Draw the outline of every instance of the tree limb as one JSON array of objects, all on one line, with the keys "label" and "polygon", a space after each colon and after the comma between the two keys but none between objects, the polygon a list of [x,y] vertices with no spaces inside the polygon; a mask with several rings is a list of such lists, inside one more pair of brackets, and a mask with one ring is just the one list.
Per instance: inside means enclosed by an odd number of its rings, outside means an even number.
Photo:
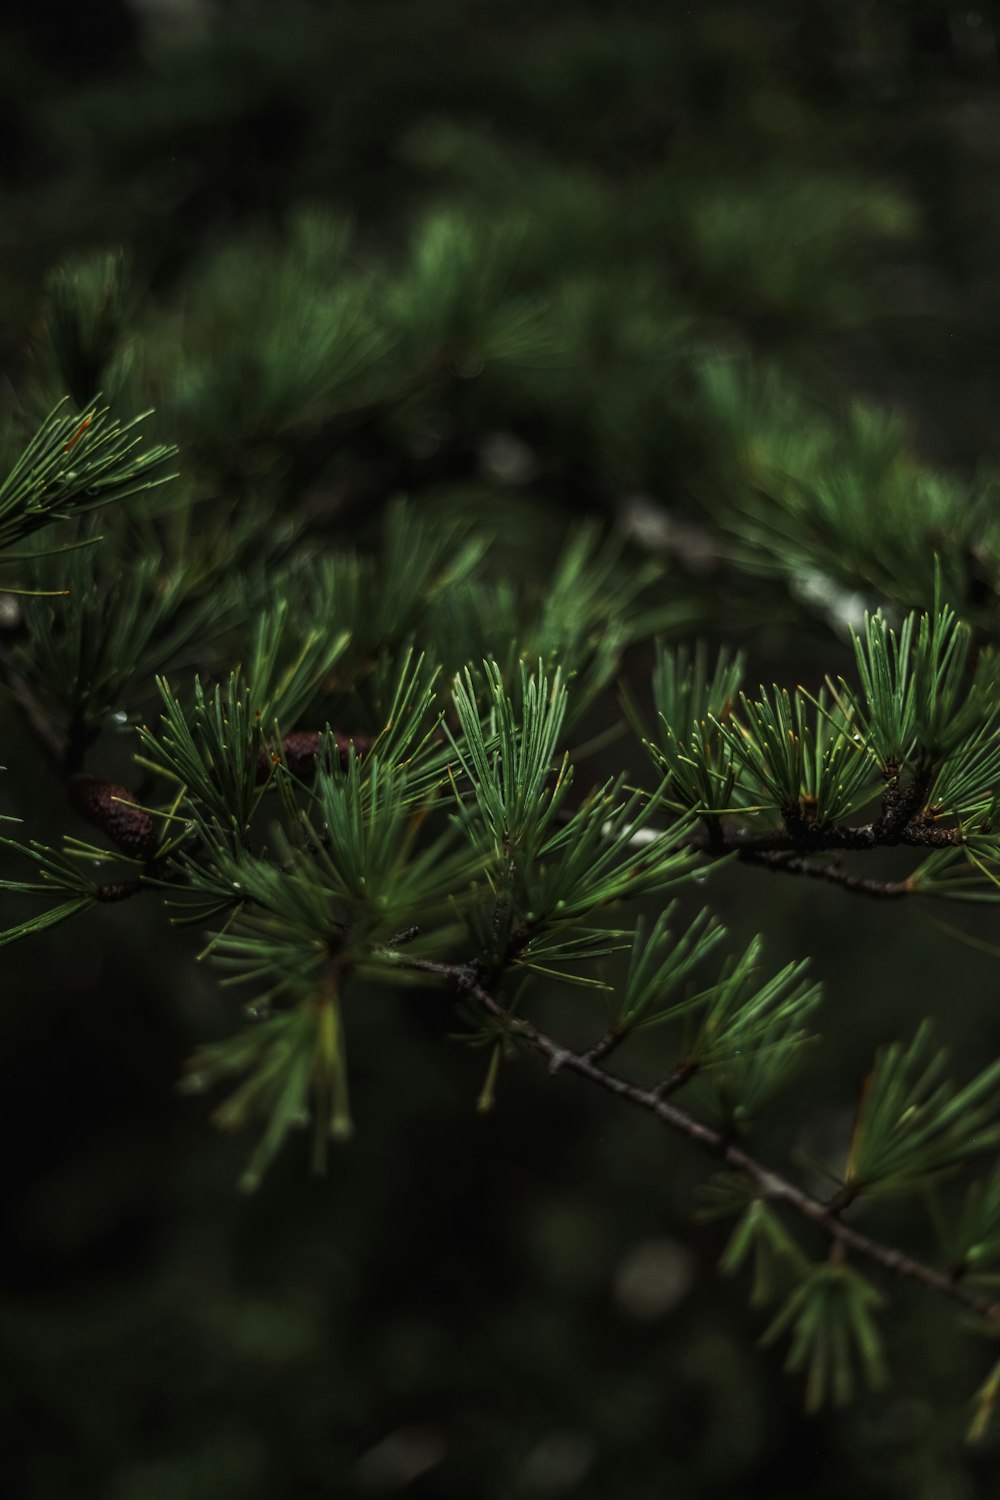
[{"label": "tree limb", "polygon": [[757,865],[777,873],[804,876],[827,881],[849,892],[877,899],[897,899],[913,894],[914,888],[909,880],[887,881],[848,873],[835,864],[813,864],[800,856],[775,852],[769,853],[746,849],[740,853],[741,862]]},{"label": "tree limb", "polygon": [[835,1210],[768,1167],[713,1128],[666,1100],[664,1088],[648,1089],[599,1067],[589,1056],[565,1048],[524,1019],[510,1015],[502,1003],[480,984],[474,965],[457,965],[399,955],[399,962],[408,968],[441,978],[476,1002],[482,1009],[548,1059],[550,1073],[572,1072],[657,1117],[663,1124],[750,1179],[771,1202],[782,1202],[818,1227],[843,1251],[851,1250],[889,1272],[932,1289],[956,1301],[989,1323],[1000,1325],[1000,1304],[971,1290],[954,1277],[874,1239],[840,1221]]}]

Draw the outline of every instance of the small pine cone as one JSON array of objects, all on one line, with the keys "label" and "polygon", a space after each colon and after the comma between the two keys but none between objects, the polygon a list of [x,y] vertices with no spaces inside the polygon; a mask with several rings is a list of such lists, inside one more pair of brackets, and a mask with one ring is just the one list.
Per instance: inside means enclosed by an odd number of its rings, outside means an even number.
[{"label": "small pine cone", "polygon": [[[290,772],[304,780],[311,779],[315,773],[316,759],[321,747],[322,734],[317,731],[297,731],[286,736],[282,742],[282,760]],[[349,747],[353,742],[356,756],[360,757],[369,750],[374,742],[369,735],[348,735],[332,730],[331,736],[340,756],[342,766],[346,769],[349,761]],[[258,758],[257,780],[259,784],[267,778],[271,764],[277,759],[266,746],[261,746]]]},{"label": "small pine cone", "polygon": [[[283,742],[284,759],[289,770],[303,779],[311,778],[315,771],[315,759],[320,750],[322,737],[318,731],[299,731],[286,736]],[[337,731],[331,731],[331,737],[339,753],[342,767],[346,769],[349,762],[350,746],[353,742],[356,756],[360,757],[372,747],[373,739],[365,735],[347,735]]]},{"label": "small pine cone", "polygon": [[155,853],[157,842],[155,825],[151,816],[136,805],[133,795],[121,785],[80,774],[71,778],[69,790],[70,800],[80,813],[103,831],[126,853],[134,857],[149,861]]},{"label": "small pine cone", "polygon": [[374,743],[373,737],[362,734],[345,735],[337,731],[331,731],[332,738],[340,754],[342,766],[346,769],[349,763],[350,746],[353,744],[356,757],[360,759],[371,750]]},{"label": "small pine cone", "polygon": [[316,767],[316,756],[320,747],[320,734],[315,731],[299,731],[287,735],[283,740],[283,759],[289,771],[304,780],[310,779],[314,776]]},{"label": "small pine cone", "polygon": [[286,736],[282,742],[282,753],[280,757],[265,744],[259,749],[256,781],[260,784],[266,780],[273,765],[283,763],[290,772],[303,779],[311,779],[315,772],[315,758],[319,749],[319,732],[300,731]]}]

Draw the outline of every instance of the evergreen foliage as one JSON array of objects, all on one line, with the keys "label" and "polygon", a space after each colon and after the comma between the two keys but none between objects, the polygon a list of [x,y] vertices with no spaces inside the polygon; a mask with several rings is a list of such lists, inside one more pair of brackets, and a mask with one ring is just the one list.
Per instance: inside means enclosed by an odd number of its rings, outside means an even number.
[{"label": "evergreen foliage", "polygon": [[[745,1278],[763,1345],[781,1344],[809,1411],[887,1386],[908,1282],[970,1314],[975,1352],[957,1380],[973,1439],[988,1440],[1000,1376],[983,1349],[1000,1324],[999,1059],[937,1044],[944,1018],[914,978],[911,1014],[887,1016],[871,1055],[846,1065],[833,1033],[851,1028],[850,1001],[816,978],[807,921],[790,957],[783,942],[723,920],[715,894],[783,874],[818,899],[874,900],[891,946],[906,907],[921,916],[1000,901],[1000,552],[993,477],[934,469],[901,418],[810,364],[810,344],[856,330],[878,299],[871,264],[891,264],[915,229],[909,200],[858,171],[794,162],[747,179],[698,153],[619,174],[614,139],[587,162],[483,127],[459,107],[407,133],[397,169],[433,185],[400,223],[362,203],[357,220],[304,183],[251,231],[220,217],[189,265],[91,246],[48,275],[18,409],[7,414],[0,493],[1,677],[9,710],[68,791],[64,837],[46,838],[15,787],[3,825],[4,945],[28,943],[110,905],[109,922],[160,907],[172,951],[234,996],[228,1032],[195,1048],[181,1086],[211,1098],[214,1124],[247,1140],[239,1187],[254,1194],[270,1174],[329,1173],[365,1126],[366,1076],[352,1070],[352,1030],[363,1007],[447,997],[448,1031],[485,1054],[485,1078],[468,1111],[514,1110],[533,1055],[657,1121],[705,1159],[701,1218],[727,1226],[718,1269]],[[521,102],[578,97],[598,39],[582,25],[568,60],[550,35],[525,66]],[[246,40],[256,68],[275,45],[274,78],[303,78],[303,130],[316,125],[319,79],[297,43],[260,22]],[[760,639],[807,635],[823,665],[804,685],[793,648],[787,676],[755,685]],[[213,89],[229,29],[222,22],[188,102],[191,129],[241,106]],[[651,26],[623,20],[608,69],[641,78]],[[854,1122],[819,1128],[810,1091],[818,1076]],[[127,155],[128,88],[104,99],[116,148]],[[170,148],[154,97],[139,136]]]},{"label": "evergreen foliage", "polygon": [[[103,902],[158,895],[179,920],[210,927],[203,958],[247,996],[245,1025],[192,1057],[187,1087],[237,1086],[214,1114],[222,1129],[259,1128],[241,1183],[253,1189],[296,1125],[312,1123],[314,1166],[326,1166],[326,1143],[352,1134],[346,1017],[359,986],[435,977],[482,1001],[493,1058],[484,1104],[490,1104],[512,1042],[538,1040],[523,1024],[539,981],[562,979],[611,997],[611,1024],[584,1059],[592,1069],[634,1032],[667,1027],[675,1038],[673,1071],[654,1095],[657,1103],[687,1088],[694,1112],[669,1118],[697,1143],[705,1126],[739,1142],[788,1086],[821,1001],[804,961],[769,967],[759,938],[709,969],[727,938],[707,909],[685,921],[670,895],[732,858],[790,873],[818,874],[854,892],[996,898],[997,701],[994,659],[941,596],[894,626],[879,612],[854,633],[856,683],[843,676],[816,694],[781,686],[739,697],[740,659],[659,643],[652,687],[661,732],[648,746],[659,781],[650,791],[628,787],[625,773],[587,789],[566,737],[578,685],[585,706],[608,688],[627,642],[655,627],[663,571],[641,567],[631,588],[614,587],[616,560],[588,530],[571,539],[533,624],[510,589],[497,652],[476,660],[491,627],[475,608],[490,580],[486,541],[458,523],[435,529],[397,503],[374,555],[295,548],[263,612],[258,587],[214,571],[226,607],[216,613],[204,569],[180,559],[172,576],[141,555],[123,588],[100,588],[93,559],[111,560],[85,513],[121,493],[121,470],[107,486],[87,475],[85,512],[43,508],[54,457],[91,431],[92,407],[80,417],[51,416],[17,469],[8,512],[10,537],[58,523],[60,544],[19,563],[35,586],[48,575],[56,598],[28,602],[23,637],[5,656],[8,685],[69,775],[75,804],[132,866],[117,882],[91,877],[115,851],[70,841],[64,853],[35,841],[3,840],[35,869],[4,887],[47,898],[37,916],[10,925],[4,940],[22,940]],[[782,1260],[794,1283],[764,1342],[792,1333],[789,1369],[806,1371],[808,1405],[852,1395],[855,1357],[873,1385],[885,1379],[874,1285],[845,1259],[840,1216],[855,1200],[926,1191],[942,1174],[969,1173],[1000,1139],[995,1105],[999,1060],[960,1086],[923,1025],[912,1044],[883,1047],[865,1081],[836,1195],[809,1210],[832,1238],[833,1261],[813,1261],[768,1208],[766,1186],[744,1211],[723,1266],[734,1270],[758,1244],[757,1301],[763,1296],[761,1254]],[[962,1291],[988,1270],[994,1193],[989,1184],[970,1187],[948,1270]],[[144,797],[80,771],[94,744],[112,726],[133,732]],[[902,844],[931,858],[894,883],[844,872],[838,856]],[[128,479],[163,461],[157,450],[129,458]],[[942,877],[943,858],[966,864],[960,887]],[[217,666],[191,671],[207,640]],[[648,934],[640,902],[659,908]],[[155,686],[160,706],[141,724]],[[122,558],[127,532],[110,542]]]}]

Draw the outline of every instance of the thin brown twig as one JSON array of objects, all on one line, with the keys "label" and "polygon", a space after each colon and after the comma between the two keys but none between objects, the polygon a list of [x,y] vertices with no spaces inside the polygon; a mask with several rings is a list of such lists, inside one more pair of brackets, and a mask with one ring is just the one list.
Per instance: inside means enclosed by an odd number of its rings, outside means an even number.
[{"label": "thin brown twig", "polygon": [[844,1251],[852,1251],[891,1273],[939,1292],[990,1323],[1000,1323],[1000,1303],[977,1293],[953,1277],[867,1235],[840,1221],[833,1209],[757,1159],[722,1134],[666,1100],[662,1088],[649,1089],[607,1071],[582,1054],[567,1049],[522,1018],[512,1016],[495,996],[481,986],[473,965],[456,965],[400,955],[399,962],[407,967],[442,979],[470,998],[548,1060],[550,1074],[564,1071],[576,1074],[649,1113],[707,1153],[749,1178],[769,1201],[782,1202],[823,1231]]},{"label": "thin brown twig", "polygon": [[664,1100],[674,1093],[692,1078],[697,1070],[696,1066],[691,1063],[682,1063],[677,1065],[671,1073],[657,1084],[650,1092],[659,1100]]},{"label": "thin brown twig", "polygon": [[609,1056],[623,1041],[627,1033],[623,1027],[612,1025],[586,1054],[589,1061],[597,1062]]},{"label": "thin brown twig", "polygon": [[753,864],[770,870],[774,873],[783,873],[824,880],[848,892],[876,899],[898,899],[914,893],[914,885],[908,880],[888,881],[848,873],[835,864],[814,864],[798,855],[745,850],[740,853],[741,862]]}]

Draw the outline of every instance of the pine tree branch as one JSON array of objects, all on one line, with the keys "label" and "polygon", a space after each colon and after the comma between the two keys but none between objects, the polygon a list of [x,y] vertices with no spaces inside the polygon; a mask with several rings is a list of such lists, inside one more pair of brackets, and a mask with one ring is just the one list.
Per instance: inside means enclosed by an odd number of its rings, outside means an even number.
[{"label": "pine tree branch", "polygon": [[862,825],[832,824],[816,825],[801,821],[791,827],[761,829],[723,828],[721,842],[712,846],[703,831],[690,836],[687,846],[706,852],[788,852],[803,855],[839,850],[864,852],[879,848],[899,846],[931,848],[952,846],[961,841],[961,830],[942,826],[916,815],[897,828],[881,819]]},{"label": "pine tree branch", "polygon": [[[716,859],[734,854],[743,862],[781,873],[828,881],[846,892],[880,900],[897,899],[916,893],[910,880],[888,881],[844,872],[835,861],[828,864],[809,863],[805,853],[870,851],[899,844],[938,848],[958,844],[961,830],[939,827],[917,820],[886,834],[883,820],[864,826],[830,825],[816,829],[803,822],[800,828],[770,829],[725,828],[717,818],[691,834],[677,845]],[[633,847],[651,845],[668,834],[668,830],[646,827],[637,830],[629,841]]]},{"label": "pine tree branch", "polygon": [[591,1049],[585,1054],[590,1063],[595,1063],[607,1057],[624,1041],[628,1030],[622,1026],[615,1025],[610,1027]]},{"label": "pine tree branch", "polygon": [[887,779],[881,801],[881,816],[873,826],[876,833],[883,838],[901,833],[911,822],[917,819],[925,806],[934,780],[933,768],[928,764],[918,767],[911,782],[905,787],[900,788],[898,771]]},{"label": "pine tree branch", "polygon": [[650,1091],[655,1098],[662,1101],[685,1085],[697,1071],[697,1067],[691,1063],[682,1063],[677,1065],[671,1073]]},{"label": "pine tree branch", "polygon": [[851,874],[841,869],[835,864],[812,864],[800,856],[778,852],[761,852],[747,848],[740,853],[740,861],[769,869],[774,873],[783,873],[820,879],[836,885],[846,891],[876,899],[898,899],[914,893],[914,888],[909,880],[887,881]]},{"label": "pine tree branch", "polygon": [[607,1071],[583,1055],[566,1048],[522,1018],[512,1016],[496,997],[482,986],[474,964],[452,964],[399,955],[400,965],[443,979],[472,1000],[506,1028],[548,1059],[550,1073],[570,1071],[657,1117],[665,1125],[751,1180],[771,1202],[782,1202],[823,1231],[842,1251],[852,1251],[896,1276],[919,1283],[961,1304],[987,1322],[1000,1324],[1000,1303],[978,1294],[953,1277],[876,1240],[840,1221],[832,1208],[771,1169],[711,1127],[666,1100],[664,1087],[649,1089]]}]

